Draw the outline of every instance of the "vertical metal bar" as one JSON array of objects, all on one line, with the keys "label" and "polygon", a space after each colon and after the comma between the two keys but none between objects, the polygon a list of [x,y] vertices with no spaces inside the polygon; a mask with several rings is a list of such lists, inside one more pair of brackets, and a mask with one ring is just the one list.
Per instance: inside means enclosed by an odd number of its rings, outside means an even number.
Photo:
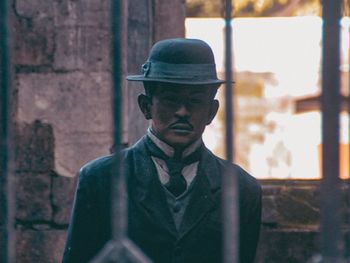
[{"label": "vertical metal bar", "polygon": [[115,160],[112,173],[111,187],[112,192],[111,197],[112,234],[114,241],[125,237],[127,226],[127,215],[126,196],[125,181],[122,170],[120,155],[122,148],[122,78],[122,63],[123,59],[122,54],[122,38],[123,16],[122,12],[123,8],[123,0],[112,0],[111,5],[112,40],[112,46],[113,58],[112,63],[113,99],[112,103],[114,128],[113,133],[115,152]]},{"label": "vertical metal bar", "polygon": [[[348,175],[347,175],[349,180],[348,180],[350,183],[350,25],[348,25],[348,35],[347,35],[349,43],[348,50],[348,91],[348,96],[346,101],[347,105],[348,123],[348,164]],[[350,0],[349,3],[346,3],[346,0],[344,4],[346,5],[346,4],[350,5]],[[348,10],[350,11],[350,6],[348,6],[347,9]],[[347,8],[345,7],[343,8],[345,9]],[[350,16],[350,14],[347,15]]]},{"label": "vertical metal bar", "polygon": [[0,0],[0,243],[0,261],[5,263],[14,262],[14,247],[13,212],[13,196],[14,192],[12,189],[11,164],[12,156],[10,124],[11,124],[10,113],[10,82],[11,78],[10,73],[10,54],[8,24],[8,5],[6,0]]},{"label": "vertical metal bar", "polygon": [[[238,207],[239,199],[238,192],[237,177],[232,175],[228,170],[226,170],[223,179],[222,186],[223,192],[222,196],[223,206],[223,222],[224,234],[223,238],[224,242],[223,247],[223,253],[224,263],[235,263],[239,262],[239,211]],[[226,86],[225,92],[226,142],[226,158],[231,163],[234,159],[233,152],[234,154],[233,125],[234,121],[233,106],[232,79],[232,26],[231,24],[232,4],[231,0],[225,0],[225,70]]]},{"label": "vertical metal bar", "polygon": [[[346,101],[347,105],[348,123],[348,173],[347,178],[348,176],[348,180],[350,183],[350,26],[348,23],[348,35],[347,35],[349,43],[348,50],[348,94],[347,93],[348,96]],[[344,6],[344,10],[347,10],[347,16],[350,16],[350,1],[345,1],[344,4],[348,6]],[[350,222],[346,222],[349,223],[350,223]],[[350,253],[349,251],[348,254]]]},{"label": "vertical metal bar", "polygon": [[233,161],[233,146],[234,148],[233,141],[233,108],[232,85],[232,30],[231,19],[232,5],[231,0],[225,0],[225,76],[226,80],[225,95],[225,103],[226,125],[225,127],[226,131],[226,157],[228,161]]},{"label": "vertical metal bar", "polygon": [[341,5],[341,0],[323,0],[323,46],[322,53],[323,57],[322,68],[322,94],[321,98],[322,112],[322,142],[323,146],[322,157],[322,171],[323,173],[321,187],[321,246],[323,257],[323,262],[340,262],[342,255],[342,242],[340,212],[341,198],[339,172],[339,125],[340,103],[340,74],[339,70],[340,64],[340,27]]}]

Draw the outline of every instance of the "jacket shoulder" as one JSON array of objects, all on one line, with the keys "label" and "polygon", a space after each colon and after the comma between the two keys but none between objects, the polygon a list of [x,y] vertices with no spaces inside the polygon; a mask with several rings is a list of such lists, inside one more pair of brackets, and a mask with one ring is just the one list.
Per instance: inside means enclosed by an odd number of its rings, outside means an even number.
[{"label": "jacket shoulder", "polygon": [[[113,166],[114,164],[115,166],[116,154],[112,154],[110,155],[102,156],[92,160],[87,163],[81,167],[79,173],[81,178],[83,179],[93,177],[104,177],[110,174],[111,170],[114,169]],[[120,163],[123,164],[127,155],[128,155],[130,149],[124,149],[120,154]]]},{"label": "jacket shoulder", "polygon": [[80,174],[86,175],[84,174],[93,174],[98,173],[102,171],[106,171],[111,167],[113,159],[113,155],[109,155],[107,156],[103,156],[90,161],[81,167],[80,172]]},{"label": "jacket shoulder", "polygon": [[244,192],[261,194],[261,187],[257,179],[250,174],[240,166],[236,164],[232,163],[229,162],[218,157],[217,158],[219,162],[222,167],[228,167],[228,171],[232,176],[236,175],[238,177],[238,181],[240,188]]},{"label": "jacket shoulder", "polygon": [[241,186],[242,188],[242,184],[247,188],[254,190],[258,192],[261,192],[261,187],[256,178],[251,175],[241,167],[239,165],[235,164],[233,164],[233,165],[238,172],[239,174],[239,178]]}]

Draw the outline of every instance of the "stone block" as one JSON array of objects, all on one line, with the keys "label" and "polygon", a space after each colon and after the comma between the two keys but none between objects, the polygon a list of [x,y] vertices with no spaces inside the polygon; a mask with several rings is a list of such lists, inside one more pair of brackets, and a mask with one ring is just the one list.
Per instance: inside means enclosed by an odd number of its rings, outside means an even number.
[{"label": "stone block", "polygon": [[320,252],[319,237],[319,233],[315,231],[309,230],[282,230],[274,231],[263,229],[260,238],[256,259],[256,263],[279,263],[283,262],[294,263],[308,262],[312,257]]},{"label": "stone block", "polygon": [[136,0],[129,0],[128,3],[128,18],[129,22],[138,24],[151,26],[152,24],[151,25],[153,18],[153,10],[152,3],[148,1],[142,0],[144,1]]},{"label": "stone block", "polygon": [[16,170],[19,171],[42,172],[47,172],[53,169],[54,165],[54,143],[53,130],[51,126],[42,122],[34,120],[32,123],[22,123],[17,125],[17,130],[15,140],[16,144],[15,153]]},{"label": "stone block", "polygon": [[74,196],[76,184],[76,180],[72,178],[54,175],[53,177],[52,192],[53,217],[53,223],[60,225],[64,225],[69,224],[70,217]]},{"label": "stone block", "polygon": [[55,70],[63,70],[67,71],[74,70],[81,70],[85,72],[92,72],[107,71],[111,69],[111,61],[110,34],[109,30],[97,28],[85,27],[80,27],[67,28],[60,28],[56,34],[56,47],[54,55],[53,66]]},{"label": "stone block", "polygon": [[55,139],[55,145],[54,149],[55,163],[54,168],[59,175],[68,176],[74,176],[82,165],[88,161],[101,155],[109,154],[109,149],[112,145],[111,126],[112,121],[111,108],[111,90],[110,73],[97,73],[73,72],[58,74],[54,73],[46,74],[17,74],[19,88],[18,89],[18,114],[17,118],[19,123],[30,123],[37,119],[49,122],[52,127]]},{"label": "stone block", "polygon": [[56,0],[53,1],[54,17],[55,25],[58,27],[86,26],[98,28],[110,28],[110,1],[104,0],[99,1],[97,0]]},{"label": "stone block", "polygon": [[304,225],[311,224],[318,224],[320,215],[320,208],[319,199],[317,196],[316,189],[313,187],[305,187],[301,188],[290,187],[282,189],[280,196],[275,196],[276,200],[276,208],[280,217],[280,225],[295,225],[300,224]]},{"label": "stone block", "polygon": [[53,11],[53,1],[39,0],[33,0],[29,1],[23,0],[16,0],[15,2],[15,6],[16,14],[22,17],[29,18],[35,18],[52,17]]},{"label": "stone block", "polygon": [[[131,0],[133,1],[129,1],[127,37],[128,48],[127,59],[127,70],[128,74],[141,74],[141,66],[146,60],[153,41],[152,34],[153,36],[153,23],[151,2],[145,1]],[[127,107],[128,117],[126,121],[128,130],[128,141],[129,145],[137,141],[145,132],[149,124],[149,121],[145,120],[137,105],[137,96],[144,91],[142,83],[132,82],[128,82],[127,85],[128,102]]]},{"label": "stone block", "polygon": [[281,192],[281,190],[284,185],[283,183],[279,185],[271,185],[260,181],[260,183],[262,186],[263,194],[264,196],[279,195]]},{"label": "stone block", "polygon": [[152,33],[149,27],[145,25],[140,25],[137,29],[129,23],[128,30],[128,36],[127,34],[129,50],[132,50],[132,52],[128,52],[127,57],[127,70],[129,74],[141,74],[141,67],[143,63],[147,60],[148,54],[152,44],[146,36]]},{"label": "stone block", "polygon": [[16,173],[16,219],[23,221],[29,222],[38,221],[50,221],[52,217],[52,210],[50,197],[51,183],[51,178],[49,174],[21,173]]},{"label": "stone block", "polygon": [[[349,185],[349,181],[347,181],[343,184],[342,185],[342,194],[341,198],[342,206],[342,221],[347,223],[348,226],[350,226],[350,196]],[[350,254],[350,251],[349,252]]]},{"label": "stone block", "polygon": [[56,263],[61,262],[66,238],[66,230],[49,230],[45,231],[25,230],[17,230],[16,247],[16,262],[21,263],[46,262],[44,263]]},{"label": "stone block", "polygon": [[145,119],[143,115],[138,107],[137,101],[137,97],[139,94],[144,92],[143,89],[143,85],[140,83],[135,82],[131,82],[127,84],[129,88],[128,91],[129,100],[128,107],[128,111],[129,113],[127,122],[128,128],[128,140],[129,144],[133,144],[134,143],[144,135],[149,125],[149,121]]},{"label": "stone block", "polygon": [[168,1],[156,0],[155,2],[154,29],[155,33],[154,34],[154,41],[156,41],[168,38],[181,37],[185,36],[185,2],[184,0],[178,0]]},{"label": "stone block", "polygon": [[[14,17],[13,22],[13,56],[12,54],[13,63],[17,65],[33,66],[44,65],[51,65],[54,49],[54,38],[55,32],[52,19],[46,17],[42,17],[35,19],[28,19],[20,17]],[[26,2],[28,6],[34,7],[31,2],[25,1],[20,2]]]},{"label": "stone block", "polygon": [[[261,181],[263,188],[263,210],[262,217],[263,223],[270,224],[276,224],[285,226],[306,225],[315,225],[319,224],[320,216],[321,197],[320,194],[320,181],[309,181],[287,180],[280,181]],[[350,213],[350,203],[348,181],[342,181],[340,185],[341,197],[341,218],[342,222],[348,222],[345,224],[349,225],[348,220]]]},{"label": "stone block", "polygon": [[263,200],[262,223],[264,224],[285,226],[306,225],[316,225],[319,223],[320,211],[320,202],[319,197],[318,184],[314,182],[304,183],[298,183],[291,180],[289,181],[261,182],[263,186]]},{"label": "stone block", "polygon": [[273,196],[263,196],[262,201],[262,208],[263,206],[262,213],[262,224],[273,225],[277,225],[281,221],[276,205],[276,198]]}]

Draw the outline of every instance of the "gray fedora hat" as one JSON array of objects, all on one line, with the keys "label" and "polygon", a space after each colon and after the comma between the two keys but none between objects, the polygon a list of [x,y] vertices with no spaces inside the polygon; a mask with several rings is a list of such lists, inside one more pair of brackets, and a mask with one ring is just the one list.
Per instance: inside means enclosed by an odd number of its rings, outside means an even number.
[{"label": "gray fedora hat", "polygon": [[144,81],[162,82],[182,84],[198,85],[209,84],[220,84],[226,82],[217,78],[216,68],[213,53],[209,45],[204,41],[197,39],[176,38],[174,39],[168,39],[157,42],[151,49],[147,61],[142,66],[142,75],[131,75],[127,76],[127,80],[132,81]]}]

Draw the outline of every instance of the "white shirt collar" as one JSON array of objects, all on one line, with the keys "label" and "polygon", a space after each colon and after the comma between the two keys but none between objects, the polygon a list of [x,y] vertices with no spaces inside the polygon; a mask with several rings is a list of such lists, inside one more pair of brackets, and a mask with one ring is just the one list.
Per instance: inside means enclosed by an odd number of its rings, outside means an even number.
[{"label": "white shirt collar", "polygon": [[[171,157],[173,157],[175,150],[169,145],[163,141],[161,140],[152,132],[151,128],[148,128],[147,133],[147,134],[152,141],[168,156]],[[185,149],[182,154],[183,155],[182,158],[187,156],[189,155],[199,148],[202,144],[202,138],[199,138]]]}]

